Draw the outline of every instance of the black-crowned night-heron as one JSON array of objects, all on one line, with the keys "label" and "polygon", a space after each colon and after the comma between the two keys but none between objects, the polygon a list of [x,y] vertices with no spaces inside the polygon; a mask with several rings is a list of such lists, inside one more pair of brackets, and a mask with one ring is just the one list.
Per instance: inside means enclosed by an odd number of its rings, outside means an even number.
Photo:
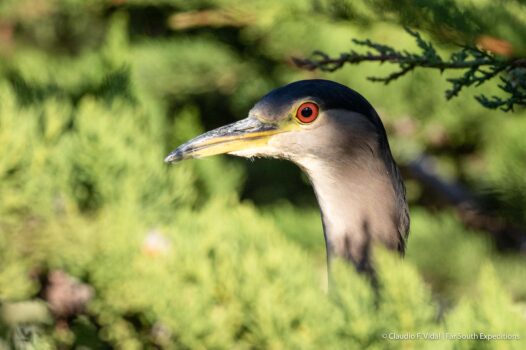
[{"label": "black-crowned night-heron", "polygon": [[361,270],[370,270],[369,256],[371,244],[378,243],[403,253],[409,228],[409,218],[404,186],[396,164],[392,156],[384,127],[377,113],[363,96],[343,85],[328,80],[305,80],[292,83],[272,91],[262,98],[250,111],[247,118],[202,134],[177,148],[166,157],[165,161],[171,163],[190,158],[197,158],[226,153],[243,157],[272,157],[290,160],[299,166],[308,176],[313,185],[321,211],[328,257],[339,256],[351,261]]}]

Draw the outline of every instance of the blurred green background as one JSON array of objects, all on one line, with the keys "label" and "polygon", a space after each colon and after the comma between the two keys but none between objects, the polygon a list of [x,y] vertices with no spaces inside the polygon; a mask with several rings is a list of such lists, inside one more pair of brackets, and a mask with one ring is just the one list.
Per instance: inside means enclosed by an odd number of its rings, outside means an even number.
[{"label": "blurred green background", "polygon": [[[523,1],[367,1],[103,0],[3,0],[0,4],[0,276],[0,349],[18,348],[227,349],[360,349],[364,348],[525,349],[526,343],[526,228],[526,111],[504,112],[484,109],[472,96],[496,91],[495,85],[463,91],[458,98],[446,102],[444,95],[450,73],[420,71],[386,86],[369,82],[365,77],[390,72],[389,67],[370,64],[348,67],[331,74],[301,71],[293,66],[291,56],[305,57],[318,48],[334,55],[349,48],[352,37],[367,38],[410,50],[416,45],[401,27],[409,24],[437,43],[444,54],[456,48],[457,41],[473,42],[480,33],[506,39],[519,53],[524,51],[526,9]],[[335,80],[360,92],[376,107],[386,126],[394,155],[406,174],[412,225],[406,257],[402,262],[382,251],[377,252],[380,290],[375,294],[366,280],[344,264],[336,264],[333,273],[337,283],[327,292],[323,235],[316,201],[307,180],[293,164],[275,160],[250,161],[223,156],[166,167],[162,159],[177,145],[203,131],[245,117],[248,110],[265,92],[294,80],[320,77]],[[468,225],[460,207],[443,201],[410,173],[411,165],[424,155],[437,177],[450,184],[460,185],[478,201],[490,223],[510,230],[487,230],[488,225]],[[511,334],[521,340],[426,340],[397,341],[382,338],[385,333]]]}]

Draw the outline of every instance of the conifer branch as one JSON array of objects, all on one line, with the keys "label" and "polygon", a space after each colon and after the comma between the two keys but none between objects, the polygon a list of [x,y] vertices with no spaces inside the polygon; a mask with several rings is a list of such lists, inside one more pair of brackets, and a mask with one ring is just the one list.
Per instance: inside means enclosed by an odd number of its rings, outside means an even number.
[{"label": "conifer branch", "polygon": [[526,106],[526,59],[520,58],[502,58],[488,51],[476,47],[466,46],[459,51],[452,53],[448,59],[443,59],[438,53],[431,42],[425,41],[418,32],[406,28],[407,32],[414,38],[421,52],[414,53],[404,50],[400,51],[390,46],[376,43],[368,39],[364,40],[352,39],[355,44],[369,49],[364,53],[352,50],[337,57],[332,57],[325,53],[320,51],[313,52],[310,58],[293,58],[294,63],[302,69],[332,72],[341,68],[346,64],[358,64],[364,62],[370,62],[389,63],[398,65],[398,70],[386,76],[376,77],[368,77],[368,80],[387,84],[418,68],[438,69],[442,72],[446,70],[464,70],[463,74],[456,78],[446,79],[452,85],[445,93],[447,100],[457,96],[463,88],[471,86],[479,86],[499,76],[502,82],[498,87],[508,95],[504,98],[496,96],[488,97],[481,94],[475,98],[486,108],[495,109],[499,108],[505,111],[513,110],[514,106]]}]

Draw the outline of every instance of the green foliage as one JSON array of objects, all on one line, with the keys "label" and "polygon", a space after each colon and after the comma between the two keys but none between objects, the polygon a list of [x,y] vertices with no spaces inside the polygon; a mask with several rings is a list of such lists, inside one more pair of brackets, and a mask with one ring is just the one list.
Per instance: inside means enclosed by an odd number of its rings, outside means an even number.
[{"label": "green foliage", "polygon": [[[526,286],[524,282],[524,257],[499,252],[478,232],[467,231],[449,211],[437,214],[420,202],[418,184],[414,185],[413,222],[407,257],[403,261],[380,250],[376,252],[377,287],[342,262],[333,262],[332,287],[326,291],[326,269],[320,218],[311,191],[296,171],[278,162],[237,162],[221,157],[166,167],[161,160],[174,146],[206,129],[243,117],[253,101],[273,87],[308,75],[292,69],[284,59],[313,49],[336,50],[358,32],[411,45],[400,29],[388,23],[348,25],[345,18],[335,20],[305,1],[266,2],[216,1],[197,2],[175,1],[152,2],[139,0],[122,4],[118,2],[42,1],[43,8],[21,6],[27,2],[10,1],[0,4],[0,22],[18,27],[10,42],[4,42],[0,65],[0,272],[0,348],[76,348],[314,348],[445,348],[524,348]],[[523,184],[518,166],[524,162],[523,118],[510,119],[495,111],[481,111],[477,104],[460,98],[447,105],[439,98],[445,84],[434,76],[419,72],[410,79],[380,89],[361,78],[384,73],[371,66],[355,72],[339,71],[330,76],[361,91],[377,106],[388,127],[395,156],[404,162],[424,151],[431,151],[443,175],[475,185],[501,188],[502,212],[524,214],[524,193],[515,189]],[[67,320],[50,320],[48,307],[42,303],[47,286],[43,279],[53,270],[62,270],[94,288],[86,313]],[[178,29],[170,28],[169,16],[205,9],[241,11],[249,22]],[[390,340],[390,335],[420,332],[518,334],[522,341]],[[251,203],[255,188],[282,202]],[[408,114],[417,127],[399,128]],[[365,4],[354,3],[362,15],[372,15]],[[435,138],[439,131],[448,135],[443,145]],[[450,149],[472,149],[463,154]]]},{"label": "green foliage", "polygon": [[495,1],[483,0],[474,1],[466,0],[418,0],[414,1],[406,0],[399,1],[383,0],[372,0],[367,2],[365,7],[362,3],[348,0],[331,0],[328,4],[339,4],[339,8],[346,8],[348,12],[357,14],[362,21],[371,21],[381,19],[420,29],[432,34],[439,41],[449,43],[464,43],[473,44],[484,35],[503,39],[510,42],[516,53],[524,54],[526,47],[523,40],[526,35],[524,0],[499,0]]}]

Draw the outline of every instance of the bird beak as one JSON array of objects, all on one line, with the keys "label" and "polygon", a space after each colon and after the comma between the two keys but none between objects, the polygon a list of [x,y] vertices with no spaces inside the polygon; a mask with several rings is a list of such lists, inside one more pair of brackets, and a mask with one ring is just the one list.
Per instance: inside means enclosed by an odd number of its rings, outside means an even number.
[{"label": "bird beak", "polygon": [[164,160],[167,163],[172,163],[191,158],[199,158],[228,153],[265,146],[271,136],[281,132],[277,124],[264,123],[253,117],[249,117],[239,121],[213,130],[205,133],[183,144],[170,153]]}]

